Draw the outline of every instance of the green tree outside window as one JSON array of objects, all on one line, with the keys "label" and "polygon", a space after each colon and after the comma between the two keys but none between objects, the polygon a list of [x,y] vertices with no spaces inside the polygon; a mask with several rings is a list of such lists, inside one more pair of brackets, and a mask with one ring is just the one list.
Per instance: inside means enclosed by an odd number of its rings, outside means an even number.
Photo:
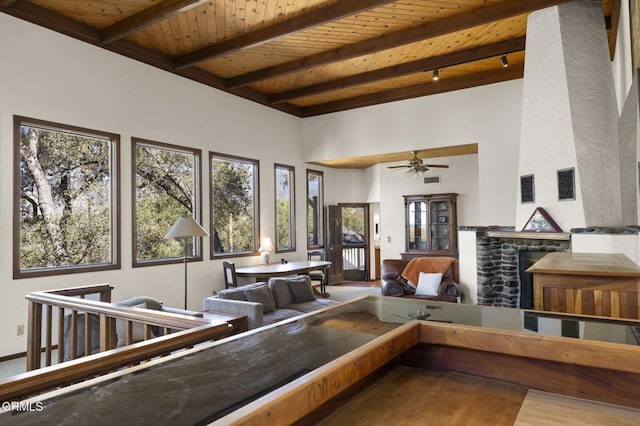
[{"label": "green tree outside window", "polygon": [[18,172],[16,199],[17,213],[14,219],[18,223],[19,235],[14,242],[18,259],[14,273],[17,278],[65,272],[80,268],[87,270],[119,268],[117,208],[118,189],[116,176],[119,136],[111,134],[16,116],[14,116],[15,144]]},{"label": "green tree outside window", "polygon": [[211,187],[211,210],[213,229],[211,241],[212,247],[212,257],[239,254],[252,254],[256,252],[259,232],[258,209],[258,161],[250,159],[210,153]]}]

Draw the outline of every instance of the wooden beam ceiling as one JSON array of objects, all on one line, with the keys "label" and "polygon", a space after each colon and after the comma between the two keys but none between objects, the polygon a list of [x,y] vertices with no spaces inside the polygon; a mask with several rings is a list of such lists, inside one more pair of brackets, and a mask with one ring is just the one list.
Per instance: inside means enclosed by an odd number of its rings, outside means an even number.
[{"label": "wooden beam ceiling", "polygon": [[[241,97],[269,106],[268,96],[249,88],[228,89],[224,79],[214,74],[198,68],[193,67],[183,70],[175,70],[172,59],[160,53],[145,48],[125,39],[120,39],[108,44],[102,42],[102,35],[101,31],[91,26],[67,17],[25,0],[18,0],[10,7],[1,11],[52,30],[140,61],[159,68]],[[301,108],[285,103],[273,106],[277,109],[297,116],[301,116]]]},{"label": "wooden beam ceiling", "polygon": [[102,41],[106,43],[111,43],[130,34],[138,31],[148,26],[172,16],[198,6],[209,0],[166,0],[160,2],[129,17],[113,24],[102,30]]},{"label": "wooden beam ceiling", "polygon": [[270,104],[274,104],[323,93],[358,85],[394,78],[419,72],[442,68],[525,50],[525,36],[502,41],[451,53],[378,69],[360,74],[346,77],[275,94],[269,97]]},{"label": "wooden beam ceiling", "polygon": [[307,117],[356,108],[412,98],[430,95],[468,88],[521,78],[523,77],[524,65],[519,65],[493,71],[483,71],[478,73],[456,77],[436,82],[431,81],[426,83],[379,92],[311,106],[302,109],[302,116]]},{"label": "wooden beam ceiling", "polygon": [[201,62],[229,54],[247,48],[256,46],[284,36],[308,29],[386,4],[390,3],[395,0],[350,0],[346,2],[335,3],[331,5],[267,27],[241,35],[183,55],[175,59],[175,68],[180,69],[195,65]]},{"label": "wooden beam ceiling", "polygon": [[233,88],[244,86],[298,72],[323,65],[373,53],[459,31],[480,25],[508,18],[551,6],[565,3],[572,0],[519,0],[517,1],[506,1],[441,20],[395,32],[375,38],[323,52],[285,63],[257,70],[228,79],[227,86]]},{"label": "wooden beam ceiling", "polygon": [[[447,2],[436,0],[288,0],[282,3],[241,0],[123,0],[117,3],[104,2],[103,7],[75,0],[0,0],[0,11],[181,76],[299,117],[304,117],[482,85],[522,77],[527,13],[567,2],[572,0],[454,0]],[[621,0],[601,0],[607,29],[610,54],[613,59],[620,17]],[[447,76],[435,84],[419,76],[421,72],[437,68]],[[492,58],[514,53],[517,62],[503,70]]]}]

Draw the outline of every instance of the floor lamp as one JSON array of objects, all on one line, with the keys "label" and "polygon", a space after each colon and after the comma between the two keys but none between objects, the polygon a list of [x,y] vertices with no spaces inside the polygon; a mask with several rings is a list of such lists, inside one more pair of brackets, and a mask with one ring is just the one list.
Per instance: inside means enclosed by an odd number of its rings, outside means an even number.
[{"label": "floor lamp", "polygon": [[165,235],[165,238],[170,238],[183,239],[184,271],[184,308],[187,309],[187,274],[188,252],[188,242],[191,237],[200,237],[209,236],[208,232],[197,222],[190,216],[181,216],[177,220]]}]

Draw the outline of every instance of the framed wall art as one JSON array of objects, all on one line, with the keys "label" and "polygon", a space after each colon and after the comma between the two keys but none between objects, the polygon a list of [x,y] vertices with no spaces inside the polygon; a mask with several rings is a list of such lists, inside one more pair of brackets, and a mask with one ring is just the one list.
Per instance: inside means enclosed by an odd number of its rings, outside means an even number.
[{"label": "framed wall art", "polygon": [[561,228],[557,224],[550,216],[543,207],[537,207],[527,222],[521,232],[562,232]]}]

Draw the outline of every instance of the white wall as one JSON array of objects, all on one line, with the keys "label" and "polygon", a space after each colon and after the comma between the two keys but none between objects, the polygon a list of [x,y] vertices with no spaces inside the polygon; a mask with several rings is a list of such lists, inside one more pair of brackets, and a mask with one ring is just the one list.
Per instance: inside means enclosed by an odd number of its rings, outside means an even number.
[{"label": "white wall", "polygon": [[619,253],[623,254],[640,266],[640,240],[637,235],[603,234],[577,234],[573,233],[571,237],[571,251],[578,253]]},{"label": "white wall", "polygon": [[449,169],[431,169],[425,176],[440,176],[440,183],[430,184],[425,184],[422,178],[409,177],[401,170],[393,170],[387,169],[386,165],[379,165],[380,171],[380,207],[381,259],[394,258],[399,258],[401,252],[405,252],[405,215],[403,195],[450,193],[458,193],[457,203],[458,207],[458,226],[475,225],[479,219],[478,211],[479,201],[478,180],[478,155],[472,154],[461,156],[445,157],[429,160],[435,164],[449,164]]},{"label": "white wall", "polygon": [[[475,225],[513,225],[515,214],[514,200],[517,180],[517,163],[512,160],[518,157],[520,130],[520,116],[522,83],[520,79],[506,82],[420,98],[369,107],[304,119],[301,126],[305,139],[303,154],[305,159],[323,160],[370,154],[385,153],[475,143],[479,144],[477,174],[463,184],[478,187],[479,204],[472,206]],[[402,185],[393,189],[397,196],[407,193]],[[380,176],[380,198],[385,191],[382,187],[385,177]],[[378,191],[365,188],[364,192],[374,194]],[[368,182],[370,187],[379,183]]]},{"label": "white wall", "polygon": [[[181,264],[132,269],[131,227],[130,137],[137,137],[203,149],[203,219],[208,224],[208,150],[260,159],[261,211],[261,230],[264,235],[274,236],[273,162],[295,166],[297,174],[296,207],[298,212],[305,212],[305,164],[301,161],[299,119],[77,41],[0,13],[0,155],[0,203],[6,207],[0,210],[0,234],[5,236],[0,243],[2,255],[0,259],[0,309],[3,319],[0,323],[0,356],[24,351],[26,346],[22,337],[16,337],[16,325],[26,324],[27,306],[24,296],[31,291],[105,282],[115,285],[114,301],[137,295],[150,295],[163,300],[167,305],[181,306],[183,302],[183,268]],[[13,153],[12,118],[14,114],[121,134],[122,270],[17,280],[12,280],[12,193]],[[199,309],[204,297],[223,287],[221,262],[209,260],[209,241],[205,238],[204,261],[189,264],[189,308]],[[306,258],[305,221],[297,221],[298,253],[286,253],[286,258]],[[351,181],[345,174],[342,185],[346,202],[354,194],[346,190]],[[240,264],[260,262],[257,256],[235,259]],[[332,182],[331,171],[326,171],[327,181]]]}]

